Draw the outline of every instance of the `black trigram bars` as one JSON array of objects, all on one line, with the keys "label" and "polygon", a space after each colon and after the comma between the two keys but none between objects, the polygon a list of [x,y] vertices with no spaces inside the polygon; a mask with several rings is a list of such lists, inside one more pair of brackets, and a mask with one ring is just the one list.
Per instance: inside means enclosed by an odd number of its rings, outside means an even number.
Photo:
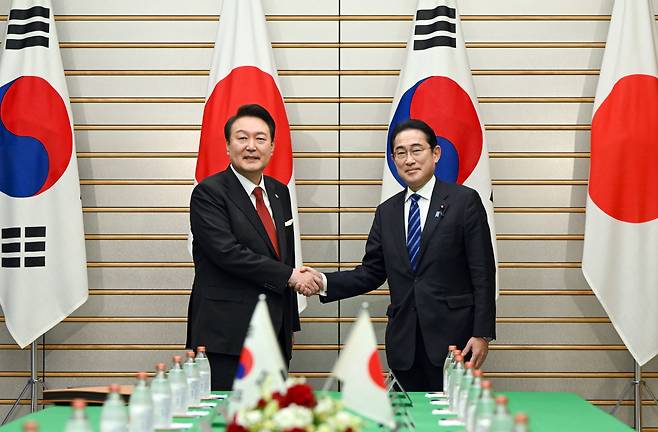
[{"label": "black trigram bars", "polygon": [[[6,49],[17,50],[36,46],[49,47],[49,40],[48,36],[38,35],[33,35],[29,36],[30,33],[37,32],[49,33],[50,26],[49,21],[50,13],[50,9],[42,6],[35,6],[28,9],[11,9],[9,17],[7,31]],[[31,20],[25,24],[26,20]],[[26,37],[21,37],[24,35],[29,35]]]},{"label": "black trigram bars", "polygon": [[21,268],[21,258],[20,254],[22,250],[27,255],[23,257],[23,267],[45,267],[46,233],[46,226],[31,226],[24,228],[24,240],[21,235],[21,227],[2,228],[1,233],[1,252],[2,256],[1,263],[1,267],[8,268]]},{"label": "black trigram bars", "polygon": [[[450,33],[452,35],[438,35],[425,39],[414,39],[413,50],[423,50],[439,46],[443,46],[456,48],[456,27],[455,23],[447,20],[456,18],[456,9],[443,5],[432,9],[422,9],[417,11],[416,16],[416,24],[414,30],[414,36],[426,36],[438,32]],[[440,20],[432,21],[440,17]]]}]

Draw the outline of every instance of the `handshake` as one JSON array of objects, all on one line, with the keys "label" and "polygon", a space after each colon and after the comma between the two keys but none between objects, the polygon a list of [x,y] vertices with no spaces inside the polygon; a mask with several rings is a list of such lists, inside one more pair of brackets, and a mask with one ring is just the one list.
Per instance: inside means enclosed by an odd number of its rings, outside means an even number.
[{"label": "handshake", "polygon": [[299,268],[295,268],[287,284],[298,293],[308,297],[319,294],[324,289],[323,278],[320,272],[309,267],[303,266]]}]

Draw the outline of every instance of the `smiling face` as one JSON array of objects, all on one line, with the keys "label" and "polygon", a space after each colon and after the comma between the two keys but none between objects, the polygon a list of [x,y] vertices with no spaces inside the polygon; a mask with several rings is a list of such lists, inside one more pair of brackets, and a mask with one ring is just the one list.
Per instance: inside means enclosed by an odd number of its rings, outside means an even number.
[{"label": "smiling face", "polygon": [[435,166],[440,157],[440,148],[437,144],[432,150],[423,131],[416,129],[406,129],[399,133],[395,138],[393,145],[393,156],[398,174],[407,185],[414,191],[418,190],[427,183],[434,174]]},{"label": "smiling face", "polygon": [[227,148],[231,163],[235,170],[257,185],[260,181],[263,171],[270,161],[274,148],[274,144],[272,140],[269,128],[266,122],[256,117],[245,116],[236,119],[231,128],[229,140],[227,144]]}]

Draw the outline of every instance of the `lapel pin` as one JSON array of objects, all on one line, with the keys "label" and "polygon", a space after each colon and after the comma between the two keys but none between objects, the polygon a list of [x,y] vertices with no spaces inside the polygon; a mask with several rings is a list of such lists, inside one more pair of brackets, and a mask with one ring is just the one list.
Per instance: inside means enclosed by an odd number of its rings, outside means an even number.
[{"label": "lapel pin", "polygon": [[275,193],[274,196],[278,199],[279,198],[278,194]]},{"label": "lapel pin", "polygon": [[435,218],[440,218],[444,216],[445,208],[445,204],[441,204],[440,207],[440,208],[435,214]]}]

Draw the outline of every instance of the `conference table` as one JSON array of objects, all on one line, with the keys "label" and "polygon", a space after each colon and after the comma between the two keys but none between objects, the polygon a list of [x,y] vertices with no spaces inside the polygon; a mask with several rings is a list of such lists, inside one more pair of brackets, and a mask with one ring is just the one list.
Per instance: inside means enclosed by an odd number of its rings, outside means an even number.
[{"label": "conference table", "polygon": [[[509,397],[509,408],[512,413],[522,411],[529,415],[531,432],[605,431],[610,432],[628,432],[634,430],[617,419],[572,393],[546,392],[501,392]],[[441,407],[430,403],[431,399],[426,397],[425,393],[409,393],[411,404],[399,397],[397,404],[406,408],[418,431],[461,431],[464,427],[452,426],[439,426],[439,419],[445,418],[432,412]],[[30,419],[39,422],[41,432],[63,431],[65,422],[70,417],[71,409],[67,406],[53,406],[18,419],[0,428],[0,432],[20,432],[25,421]],[[221,414],[214,415],[216,411],[208,410],[205,428],[200,424],[205,417],[185,418],[175,418],[176,423],[193,423],[193,427],[185,430],[196,432],[219,431],[225,430],[226,423]],[[94,431],[98,431],[101,407],[92,405],[86,410]],[[379,431],[378,426],[371,422],[365,422],[364,432]],[[331,397],[339,397],[339,393],[333,392]]]}]

